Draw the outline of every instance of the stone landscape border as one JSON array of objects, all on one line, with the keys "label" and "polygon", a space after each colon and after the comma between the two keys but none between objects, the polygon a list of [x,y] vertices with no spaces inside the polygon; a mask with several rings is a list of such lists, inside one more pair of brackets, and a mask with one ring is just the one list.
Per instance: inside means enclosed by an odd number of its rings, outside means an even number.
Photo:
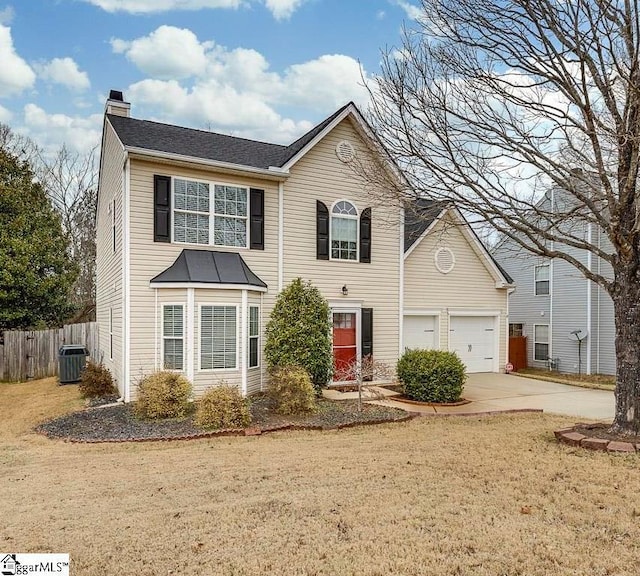
[{"label": "stone landscape border", "polygon": [[554,431],[554,435],[559,442],[570,446],[579,447],[591,450],[620,454],[626,454],[635,453],[636,451],[640,452],[640,444],[635,445],[635,443],[591,437],[576,431],[576,428],[588,428],[590,424],[576,424],[575,426]]},{"label": "stone landscape border", "polygon": [[173,435],[138,438],[105,438],[81,439],[77,438],[49,436],[41,432],[40,433],[53,440],[61,440],[66,442],[82,444],[119,443],[164,442],[183,440],[193,440],[229,436],[257,436],[268,433],[284,431],[329,431],[362,426],[366,426],[405,422],[417,417],[413,414],[408,414],[399,418],[390,418],[378,420],[342,423],[334,426],[326,427],[315,425],[287,424],[263,427],[255,426],[242,429],[224,429],[199,433],[195,434],[174,436]]}]

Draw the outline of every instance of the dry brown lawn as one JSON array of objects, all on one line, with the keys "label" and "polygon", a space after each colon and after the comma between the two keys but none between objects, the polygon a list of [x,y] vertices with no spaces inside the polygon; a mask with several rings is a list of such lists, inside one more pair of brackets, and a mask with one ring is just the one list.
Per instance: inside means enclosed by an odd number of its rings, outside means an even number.
[{"label": "dry brown lawn", "polygon": [[0,491],[1,497],[0,550],[4,552],[70,552],[73,575],[261,575],[557,575],[639,574],[640,568],[640,458],[608,455],[557,445],[551,431],[573,421],[539,415],[414,420],[409,423],[326,432],[294,432],[247,438],[230,438],[168,443],[81,445],[49,440],[29,432],[31,426],[48,414],[61,413],[80,404],[75,387],[58,388],[52,380],[25,384],[0,384]]}]

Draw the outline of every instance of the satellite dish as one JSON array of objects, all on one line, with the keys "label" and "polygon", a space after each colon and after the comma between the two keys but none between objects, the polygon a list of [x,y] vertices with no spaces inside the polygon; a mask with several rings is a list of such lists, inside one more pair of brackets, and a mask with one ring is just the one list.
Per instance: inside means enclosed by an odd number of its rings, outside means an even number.
[{"label": "satellite dish", "polygon": [[584,340],[588,337],[588,330],[576,329],[569,334],[569,339],[573,341],[580,342]]}]

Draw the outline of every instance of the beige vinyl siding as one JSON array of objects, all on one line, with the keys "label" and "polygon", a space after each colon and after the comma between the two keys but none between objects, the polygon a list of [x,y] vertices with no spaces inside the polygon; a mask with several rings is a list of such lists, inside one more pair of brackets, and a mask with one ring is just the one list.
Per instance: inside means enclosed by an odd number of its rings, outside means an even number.
[{"label": "beige vinyl siding", "polygon": [[[440,313],[439,322],[440,347],[446,351],[449,346],[449,313],[462,313],[466,311],[481,312],[487,310],[487,315],[499,311],[499,370],[503,370],[506,363],[507,313],[507,289],[496,289],[496,280],[485,264],[486,261],[477,248],[466,239],[459,226],[447,218],[434,226],[433,230],[418,244],[405,260],[404,275],[404,310],[426,310]],[[444,275],[435,267],[434,254],[441,247],[449,247],[455,256],[455,265],[452,271]]]},{"label": "beige vinyl siding", "polygon": [[[270,311],[277,291],[278,249],[278,185],[274,182],[228,175],[195,168],[191,169],[133,159],[131,163],[131,198],[130,202],[131,226],[130,238],[131,310],[131,375],[147,370],[154,365],[154,296],[153,289],[149,287],[149,281],[172,264],[184,248],[239,252],[247,264],[269,287],[269,297],[265,299],[263,314]],[[196,179],[213,182],[233,184],[265,190],[265,250],[256,250],[187,244],[157,243],[153,241],[153,178],[155,174]],[[223,373],[198,374],[196,363],[195,382],[196,390],[202,390],[217,381]],[[199,300],[215,303],[219,301],[218,296],[222,291],[216,291],[216,297],[204,296],[197,290],[195,314]],[[224,379],[231,383],[240,385],[240,372],[236,375],[224,373]],[[228,291],[229,295],[224,297],[237,299],[238,305],[241,301],[241,291]],[[194,343],[196,352],[198,331],[197,324]]]},{"label": "beige vinyl siding", "polygon": [[[373,355],[378,360],[395,367],[399,346],[399,275],[400,271],[398,211],[387,207],[376,206],[374,200],[367,196],[362,185],[349,167],[338,159],[335,152],[337,144],[343,140],[351,141],[360,157],[368,152],[350,120],[346,119],[311,150],[291,169],[291,175],[284,185],[284,281],[285,285],[297,277],[312,281],[328,300],[351,301],[365,307],[373,308]],[[372,234],[371,263],[316,259],[316,200],[323,201],[329,210],[336,200],[348,200],[356,206],[359,214],[367,207],[372,207]],[[342,296],[341,287],[348,286],[348,297]]]},{"label": "beige vinyl siding", "polygon": [[[123,174],[125,155],[121,144],[109,123],[105,121],[105,127],[97,211],[96,232],[96,316],[98,324],[100,352],[102,362],[111,371],[120,393],[124,393],[122,365],[123,353],[122,329],[123,309],[122,289],[123,269],[122,217],[123,211]],[[112,217],[110,209],[115,199],[116,249],[114,253],[112,238]],[[113,309],[113,359],[110,358],[109,349],[110,309]]]}]

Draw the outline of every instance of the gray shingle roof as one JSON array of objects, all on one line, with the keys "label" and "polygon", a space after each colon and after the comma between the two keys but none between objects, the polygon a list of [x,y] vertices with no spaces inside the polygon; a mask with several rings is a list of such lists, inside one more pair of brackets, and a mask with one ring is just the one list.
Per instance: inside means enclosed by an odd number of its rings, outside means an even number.
[{"label": "gray shingle roof", "polygon": [[152,279],[151,283],[199,283],[240,285],[261,288],[267,288],[267,284],[262,281],[248,266],[238,253],[202,250],[184,249],[172,265]]},{"label": "gray shingle roof", "polygon": [[301,150],[318,134],[352,103],[348,103],[289,146],[263,142],[178,126],[114,115],[107,116],[122,143],[126,146],[217,161],[258,168],[266,169],[272,166],[281,167]]}]

